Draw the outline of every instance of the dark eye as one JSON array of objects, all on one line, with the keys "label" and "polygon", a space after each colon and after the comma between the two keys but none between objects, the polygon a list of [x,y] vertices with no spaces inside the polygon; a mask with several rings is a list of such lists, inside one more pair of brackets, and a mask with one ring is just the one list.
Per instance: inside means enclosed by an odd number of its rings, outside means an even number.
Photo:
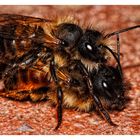
[{"label": "dark eye", "polygon": [[85,46],[89,51],[92,51],[92,46],[90,44],[86,43]]},{"label": "dark eye", "polygon": [[73,78],[72,80],[71,78],[71,84],[74,86],[79,86],[80,84],[80,83],[77,79]]},{"label": "dark eye", "polygon": [[68,47],[69,46],[68,42],[67,42],[63,40],[61,40],[60,43],[61,46],[64,47]]},{"label": "dark eye", "polygon": [[102,85],[103,87],[107,89],[108,88],[108,84],[104,81],[103,80]]},{"label": "dark eye", "polygon": [[102,84],[103,87],[105,92],[108,96],[108,97],[112,97],[111,92],[112,94],[112,90],[111,89],[105,81],[103,81]]}]

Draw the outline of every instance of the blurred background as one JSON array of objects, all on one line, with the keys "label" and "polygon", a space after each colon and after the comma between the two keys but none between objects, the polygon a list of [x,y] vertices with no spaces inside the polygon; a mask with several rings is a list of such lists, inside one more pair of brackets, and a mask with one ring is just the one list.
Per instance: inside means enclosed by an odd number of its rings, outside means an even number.
[{"label": "blurred background", "polygon": [[[132,90],[128,91],[128,95],[131,99],[128,104],[124,110],[120,112],[114,111],[110,113],[112,120],[119,125],[116,129],[107,123],[97,114],[93,112],[89,113],[79,112],[72,110],[64,110],[63,121],[61,128],[56,132],[52,130],[56,125],[56,118],[55,114],[56,112],[55,108],[50,107],[48,103],[46,102],[33,103],[29,101],[22,102],[14,101],[0,97],[0,134],[140,134],[140,45],[140,29],[136,29],[122,34],[120,36],[121,40],[121,62],[123,69],[125,77],[132,85]],[[0,6],[0,14],[6,13],[13,14],[18,14],[25,15],[42,18],[51,19],[58,17],[63,18],[61,17],[71,16],[78,20],[79,24],[84,26],[92,25],[92,28],[97,28],[102,31],[102,30],[106,33],[112,32],[121,29],[140,24],[140,6],[103,6],[99,5],[95,6],[54,6],[56,5],[50,6],[19,6]],[[110,39],[115,42],[117,38],[113,37]]]}]

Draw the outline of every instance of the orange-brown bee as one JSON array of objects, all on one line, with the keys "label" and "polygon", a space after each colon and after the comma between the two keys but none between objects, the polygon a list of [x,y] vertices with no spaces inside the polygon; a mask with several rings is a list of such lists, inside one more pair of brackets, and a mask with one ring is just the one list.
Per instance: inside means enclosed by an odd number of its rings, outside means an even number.
[{"label": "orange-brown bee", "polygon": [[[105,35],[98,31],[93,29],[82,29],[79,25],[66,20],[67,21],[59,21],[36,18],[18,15],[2,14],[0,17],[0,78],[4,83],[4,92],[0,93],[3,97],[10,97],[17,100],[22,100],[30,98],[34,101],[48,99],[57,105],[58,125],[57,123],[56,129],[58,129],[62,120],[62,110],[63,106],[77,108],[78,110],[89,111],[95,106],[110,124],[114,125],[104,107],[113,106],[116,108],[123,108],[125,87],[123,81],[123,77],[119,55],[120,55],[119,48],[119,34],[126,31],[140,27],[139,25],[121,30]],[[118,49],[117,54],[111,49],[108,46],[107,39],[113,35],[117,35],[117,47]],[[106,65],[111,55],[117,61],[117,67]]]}]

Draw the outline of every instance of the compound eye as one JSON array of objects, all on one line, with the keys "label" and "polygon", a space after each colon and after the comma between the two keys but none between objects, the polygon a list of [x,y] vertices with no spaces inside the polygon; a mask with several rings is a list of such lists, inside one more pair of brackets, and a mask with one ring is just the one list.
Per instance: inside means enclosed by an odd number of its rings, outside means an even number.
[{"label": "compound eye", "polygon": [[90,51],[92,51],[92,46],[90,44],[86,44],[86,48]]},{"label": "compound eye", "polygon": [[108,86],[106,82],[104,81],[103,80],[102,85],[106,90],[108,87]]},{"label": "compound eye", "polygon": [[63,47],[68,47],[69,46],[68,42],[64,41],[65,40],[60,40],[60,45]]},{"label": "compound eye", "polygon": [[71,85],[75,87],[80,86],[80,81],[74,78],[73,77],[70,81]]},{"label": "compound eye", "polygon": [[111,98],[112,97],[110,88],[109,88],[108,84],[104,81],[102,83],[103,89],[104,87],[105,92],[108,96],[109,97]]}]

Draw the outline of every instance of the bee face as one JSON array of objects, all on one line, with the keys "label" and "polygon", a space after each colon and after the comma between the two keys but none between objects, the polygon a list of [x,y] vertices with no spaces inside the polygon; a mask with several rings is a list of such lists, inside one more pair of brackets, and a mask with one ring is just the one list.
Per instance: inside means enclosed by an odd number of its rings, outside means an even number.
[{"label": "bee face", "polygon": [[90,29],[85,30],[85,31],[81,29],[78,25],[69,23],[63,23],[58,26],[54,33],[56,37],[60,40],[60,44],[59,44],[61,49],[69,50],[69,51],[71,54],[70,50],[71,48],[75,48],[73,49],[79,52],[77,52],[79,55],[81,60],[82,59],[88,60],[91,62],[101,63],[105,63],[106,61],[106,50],[101,43],[97,43],[101,40],[103,40],[103,35],[101,32],[94,30],[88,30]]},{"label": "bee face", "polygon": [[63,48],[71,48],[71,47],[75,46],[75,45],[78,41],[82,34],[82,29],[78,26],[75,24],[67,23],[63,23],[59,25],[58,26],[55,32],[54,33],[56,37],[60,40],[60,47]]},{"label": "bee face", "polygon": [[84,34],[81,38],[78,44],[78,50],[81,56],[86,59],[91,61],[99,63],[100,62],[104,63],[105,61],[106,63],[105,55],[105,51],[106,51],[100,43],[98,46],[97,42],[102,38],[103,38],[103,35],[99,32],[95,30],[86,30]]},{"label": "bee face", "polygon": [[93,79],[94,91],[101,100],[106,107],[112,109],[116,109],[120,110],[124,108],[125,101],[124,92],[125,91],[123,82],[119,72],[117,68],[114,68],[110,66],[104,66],[100,68],[98,72],[94,77]]}]

